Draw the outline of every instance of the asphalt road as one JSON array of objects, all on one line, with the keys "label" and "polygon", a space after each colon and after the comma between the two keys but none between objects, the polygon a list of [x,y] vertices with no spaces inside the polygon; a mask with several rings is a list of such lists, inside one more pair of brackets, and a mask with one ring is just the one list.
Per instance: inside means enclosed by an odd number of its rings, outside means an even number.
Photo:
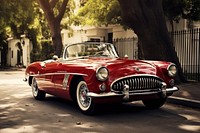
[{"label": "asphalt road", "polygon": [[139,133],[170,133],[193,133],[200,132],[200,110],[174,105],[176,104],[166,103],[161,109],[155,110],[149,110],[144,107],[141,102],[137,102],[120,105],[108,105],[102,106],[100,110],[97,115],[93,116],[87,116],[82,114],[78,109],[74,103],[49,95],[47,95],[46,101],[37,101],[32,97],[31,88],[24,82],[22,80],[24,77],[24,71],[0,71],[0,133],[90,133],[134,133],[132,132]]}]

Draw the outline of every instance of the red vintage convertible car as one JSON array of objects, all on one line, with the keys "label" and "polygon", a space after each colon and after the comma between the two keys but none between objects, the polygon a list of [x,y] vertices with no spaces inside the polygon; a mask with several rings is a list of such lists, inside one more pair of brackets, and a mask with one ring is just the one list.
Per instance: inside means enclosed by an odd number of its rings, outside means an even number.
[{"label": "red vintage convertible car", "polygon": [[115,50],[114,45],[109,43],[85,42],[87,43],[79,43],[66,46],[63,53],[63,57],[59,59],[57,58],[33,63],[28,66],[25,72],[26,77],[25,79],[32,88],[33,97],[38,100],[43,100],[46,93],[61,97],[66,99],[75,101],[82,112],[86,114],[92,114],[99,103],[116,103],[129,102],[138,100],[142,100],[145,106],[151,108],[159,108],[164,104],[168,96],[172,95],[178,88],[174,86],[174,78],[177,72],[177,69],[175,64],[169,62],[159,61],[131,60],[127,58],[120,58]]}]

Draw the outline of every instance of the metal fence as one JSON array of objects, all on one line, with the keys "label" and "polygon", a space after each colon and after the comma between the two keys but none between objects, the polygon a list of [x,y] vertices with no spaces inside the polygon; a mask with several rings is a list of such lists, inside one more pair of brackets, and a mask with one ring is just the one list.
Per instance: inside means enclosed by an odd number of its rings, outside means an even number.
[{"label": "metal fence", "polygon": [[177,55],[181,64],[183,71],[184,74],[188,80],[195,80],[200,81],[200,28],[196,28],[198,29],[183,30],[177,31],[171,33],[173,41],[174,47],[177,53]]},{"label": "metal fence", "polygon": [[[200,81],[200,28],[196,28],[198,29],[184,30],[183,30],[172,32],[171,33],[173,41],[174,47],[182,67],[183,72],[185,76],[188,80],[193,80]],[[127,54],[128,55],[130,59],[138,59],[138,39],[134,38],[117,38],[119,39],[114,39],[113,42],[117,50],[120,57],[122,57]]]},{"label": "metal fence", "polygon": [[137,42],[138,42],[137,38],[118,38],[113,40],[113,44],[114,44],[117,50],[120,57],[125,57],[123,56],[128,55],[129,59],[138,59],[138,46]]}]

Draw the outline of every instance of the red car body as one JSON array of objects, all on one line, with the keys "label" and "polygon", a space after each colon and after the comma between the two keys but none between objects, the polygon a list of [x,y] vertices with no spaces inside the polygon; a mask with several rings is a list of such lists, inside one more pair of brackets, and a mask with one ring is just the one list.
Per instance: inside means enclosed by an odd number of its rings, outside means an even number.
[{"label": "red car body", "polygon": [[[174,77],[176,73],[176,68],[174,64],[169,62],[161,61],[130,60],[126,58],[119,58],[115,52],[112,44],[102,43],[93,43],[81,43],[81,45],[77,44],[70,45],[65,48],[63,57],[62,59],[48,60],[40,62],[34,62],[28,66],[25,73],[29,83],[32,87],[33,95],[36,99],[40,100],[44,99],[46,93],[47,93],[61,97],[65,99],[76,101],[78,103],[79,107],[83,113],[90,114],[94,112],[98,103],[128,102],[135,100],[142,100],[144,104],[148,107],[155,108],[161,107],[165,102],[166,98],[171,95],[173,92],[178,90],[178,88],[174,86]],[[73,46],[72,52],[79,48],[81,50],[81,54],[83,54],[83,48],[88,55],[75,57],[74,53],[70,58],[67,50],[71,46]],[[114,51],[113,55],[108,54],[108,56],[102,55],[97,55],[93,53],[95,52],[100,53],[103,45],[105,48],[108,44],[111,46],[107,49],[112,49],[109,51]],[[96,49],[92,52],[88,52],[90,46]],[[169,72],[172,72],[173,75],[170,75]],[[85,45],[90,45],[86,47]],[[92,53],[92,57],[90,54]]]}]

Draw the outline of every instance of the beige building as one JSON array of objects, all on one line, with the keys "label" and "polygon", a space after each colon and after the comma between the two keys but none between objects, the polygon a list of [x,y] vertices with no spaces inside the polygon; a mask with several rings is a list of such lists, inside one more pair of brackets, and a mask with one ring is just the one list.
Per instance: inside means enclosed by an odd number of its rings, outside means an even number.
[{"label": "beige building", "polygon": [[[8,39],[8,47],[7,60],[7,64],[8,66],[19,67],[28,66],[26,65],[30,64],[30,53],[32,49],[32,46],[30,40],[27,38],[24,37],[20,39]],[[19,49],[18,45],[21,45],[21,50]],[[20,51],[22,50],[22,52]]]},{"label": "beige building", "polygon": [[[77,26],[71,27],[73,30],[73,32],[66,30],[62,30],[62,32],[63,44],[67,45],[68,44],[83,42],[89,41],[104,42],[114,43],[116,47],[118,50],[120,56],[128,55],[130,59],[133,59],[136,52],[134,50],[138,50],[136,49],[137,45],[137,37],[135,33],[131,30],[125,30],[119,25],[112,25],[107,27],[103,26],[99,27],[91,26]],[[119,43],[118,43],[120,39],[129,39],[131,40],[127,43],[123,45],[126,46],[122,48]],[[133,51],[130,51],[130,49],[134,49]],[[120,52],[119,50],[120,48]],[[135,49],[134,48],[135,46]]]}]

